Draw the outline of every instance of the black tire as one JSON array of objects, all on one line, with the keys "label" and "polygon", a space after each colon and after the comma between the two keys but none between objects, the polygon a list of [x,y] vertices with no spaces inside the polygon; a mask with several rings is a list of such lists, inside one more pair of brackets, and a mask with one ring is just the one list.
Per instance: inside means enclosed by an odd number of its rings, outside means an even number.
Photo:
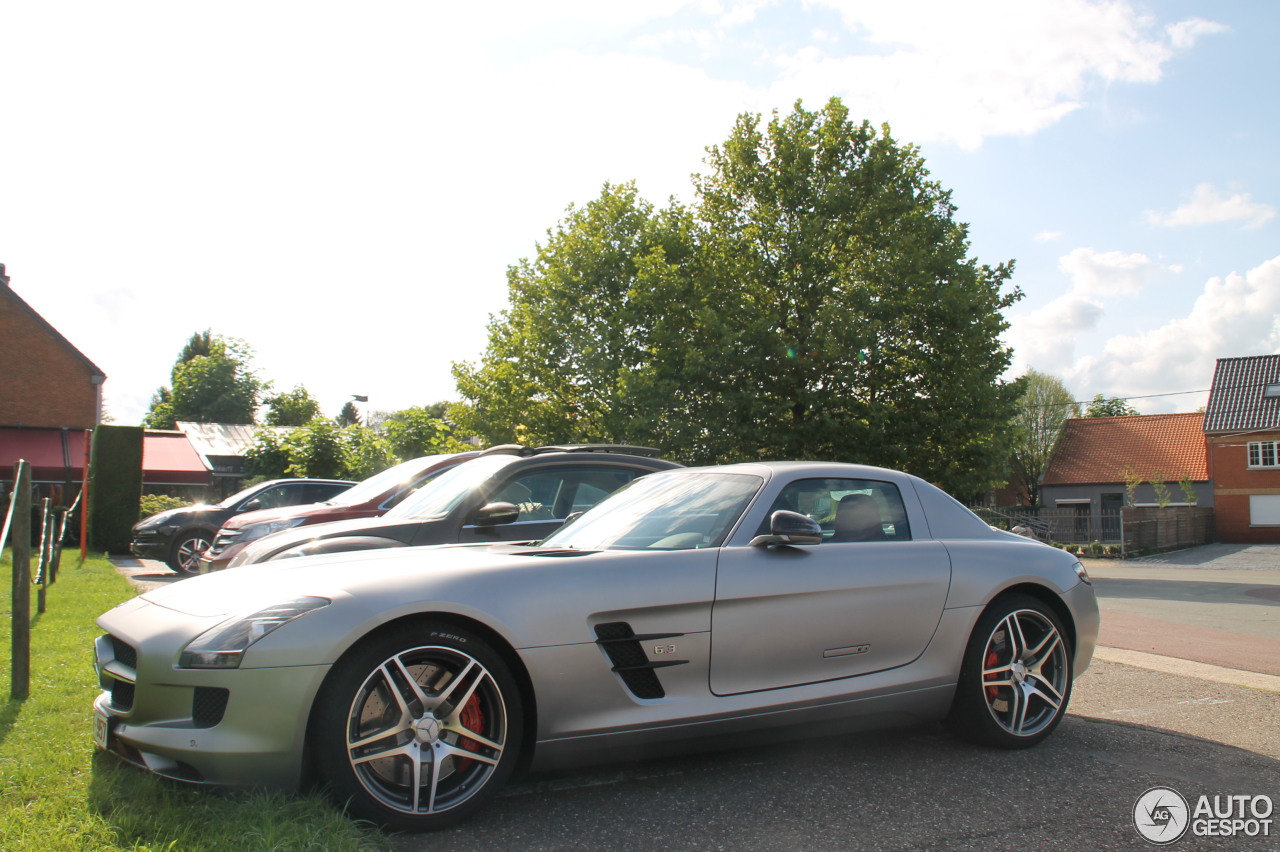
[{"label": "black tire", "polygon": [[210,531],[199,529],[185,530],[176,537],[171,547],[167,564],[174,572],[186,575],[194,575],[199,573],[199,557],[212,543],[214,534]]},{"label": "black tire", "polygon": [[409,624],[371,638],[347,652],[327,678],[314,706],[312,744],[319,779],[348,813],[398,831],[433,831],[459,821],[484,805],[508,779],[517,762],[523,734],[521,697],[516,682],[500,656],[473,634],[459,627]]},{"label": "black tire", "polygon": [[1010,594],[993,601],[979,619],[967,645],[948,724],[957,735],[985,745],[1009,749],[1031,747],[1049,736],[1065,714],[1072,689],[1072,649],[1061,621],[1051,608],[1029,595]]}]

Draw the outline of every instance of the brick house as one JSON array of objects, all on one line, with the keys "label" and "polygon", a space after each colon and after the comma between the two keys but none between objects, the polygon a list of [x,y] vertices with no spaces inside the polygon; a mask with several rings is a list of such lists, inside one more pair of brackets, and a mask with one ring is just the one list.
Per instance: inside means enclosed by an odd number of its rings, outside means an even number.
[{"label": "brick house", "polygon": [[[1208,469],[1205,437],[1202,429],[1203,417],[1200,413],[1068,419],[1040,484],[1041,503],[1047,508],[1075,512],[1075,527],[1089,535],[1112,541],[1119,537],[1120,509],[1128,503],[1130,483],[1136,483],[1132,497],[1134,507],[1159,505],[1212,507],[1215,497]],[[1184,493],[1182,481],[1191,487],[1191,496]],[[1156,482],[1163,485],[1164,495],[1158,494]]]},{"label": "brick house", "polygon": [[104,373],[11,289],[4,265],[0,263],[0,481],[10,479],[13,465],[20,457],[31,463],[33,479],[41,496],[52,496],[56,502],[68,502],[83,474],[85,447],[84,430],[96,427],[101,419]]},{"label": "brick house", "polygon": [[103,371],[96,366],[10,288],[4,265],[0,263],[0,426],[83,430],[97,425],[101,419]]},{"label": "brick house", "polygon": [[1280,543],[1280,354],[1218,359],[1203,424],[1208,446],[1209,471],[1212,477],[1218,541],[1241,543]]}]

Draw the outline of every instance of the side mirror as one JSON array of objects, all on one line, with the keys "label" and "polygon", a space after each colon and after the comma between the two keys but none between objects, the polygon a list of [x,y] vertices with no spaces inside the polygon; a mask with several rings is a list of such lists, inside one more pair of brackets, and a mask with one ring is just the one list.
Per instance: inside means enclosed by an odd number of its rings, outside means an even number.
[{"label": "side mirror", "polygon": [[487,504],[480,508],[475,515],[472,522],[480,526],[493,526],[512,523],[518,518],[520,510],[515,504],[500,501]]},{"label": "side mirror", "polygon": [[819,544],[822,540],[822,531],[820,525],[810,517],[787,510],[778,510],[772,514],[770,522],[771,534],[757,536],[749,542],[749,546],[795,545],[804,544]]},{"label": "side mirror", "polygon": [[241,511],[246,512],[261,510],[263,507],[260,501],[256,498],[241,506]]}]

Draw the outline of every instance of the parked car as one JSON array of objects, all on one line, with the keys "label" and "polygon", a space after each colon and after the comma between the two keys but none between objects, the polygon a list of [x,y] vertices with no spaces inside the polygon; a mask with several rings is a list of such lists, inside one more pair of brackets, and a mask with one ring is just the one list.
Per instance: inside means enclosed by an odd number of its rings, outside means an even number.
[{"label": "parked car", "polygon": [[1099,626],[1097,599],[1081,564],[1066,552],[990,527],[936,487],[905,473],[863,466],[825,463],[758,463],[657,472],[640,478],[537,544],[410,548],[282,560],[248,571],[223,571],[150,592],[102,615],[95,650],[101,693],[94,705],[96,745],[157,774],[202,784],[295,787],[305,780],[325,788],[354,815],[400,830],[437,829],[473,812],[494,795],[518,764],[536,770],[595,760],[770,740],[784,727],[821,731],[945,719],[958,734],[1001,748],[1031,747],[1050,734],[1066,712],[1074,678],[1089,666]]},{"label": "parked car", "polygon": [[131,552],[137,557],[164,561],[175,573],[196,574],[200,554],[210,546],[216,532],[228,519],[237,514],[271,508],[324,501],[352,487],[354,481],[323,479],[284,479],[268,481],[248,487],[213,505],[201,504],[168,510],[148,517],[135,524],[132,529]]},{"label": "parked car", "polygon": [[278,532],[247,545],[228,564],[233,568],[289,557],[346,551],[463,542],[532,541],[547,536],[573,514],[585,510],[640,475],[679,466],[657,457],[657,449],[614,445],[551,446],[535,448],[506,445],[492,448],[440,475],[379,518],[338,522]]},{"label": "parked car", "polygon": [[218,531],[211,545],[199,558],[199,572],[224,569],[246,545],[272,533],[303,526],[333,521],[372,518],[382,515],[431,479],[459,463],[475,456],[477,452],[426,456],[400,463],[369,478],[321,503],[317,503],[248,512],[230,517]]}]

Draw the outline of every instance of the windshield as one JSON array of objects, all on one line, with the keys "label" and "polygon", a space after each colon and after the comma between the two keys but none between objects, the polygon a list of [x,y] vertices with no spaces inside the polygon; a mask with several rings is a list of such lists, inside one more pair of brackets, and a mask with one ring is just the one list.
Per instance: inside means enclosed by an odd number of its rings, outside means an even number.
[{"label": "windshield", "polygon": [[404,486],[412,483],[427,469],[452,457],[457,454],[443,454],[418,458],[398,464],[362,481],[351,488],[326,501],[328,505],[351,506],[367,502],[376,498],[384,492],[394,489],[397,485]]},{"label": "windshield", "polygon": [[501,454],[489,456],[481,456],[465,461],[433,479],[386,513],[383,517],[422,520],[435,520],[443,518],[494,473],[520,458],[514,455]]},{"label": "windshield", "polygon": [[676,550],[720,546],[763,483],[763,478],[750,474],[674,472],[654,473],[636,480],[542,542],[541,546],[588,550],[615,549]]},{"label": "windshield", "polygon": [[224,499],[215,505],[219,508],[233,508],[253,494],[264,489],[268,483],[257,483],[241,490]]}]

